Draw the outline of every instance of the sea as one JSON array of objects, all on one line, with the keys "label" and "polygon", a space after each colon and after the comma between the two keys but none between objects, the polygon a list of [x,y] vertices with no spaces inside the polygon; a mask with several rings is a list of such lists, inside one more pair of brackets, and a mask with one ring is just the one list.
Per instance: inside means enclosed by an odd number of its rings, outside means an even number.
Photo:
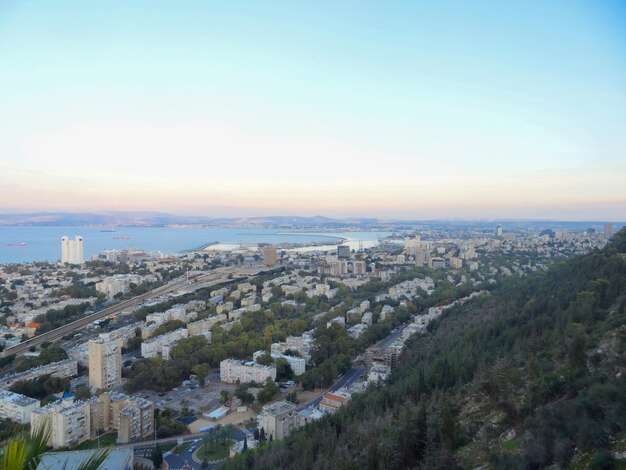
[{"label": "sea", "polygon": [[208,249],[229,250],[243,245],[252,245],[258,243],[282,243],[315,244],[315,246],[303,247],[302,250],[316,250],[333,249],[332,243],[342,239],[353,249],[372,247],[376,245],[379,238],[389,234],[384,232],[304,232],[281,229],[203,227],[118,227],[112,228],[88,226],[0,226],[0,264],[20,263],[39,261],[57,262],[61,255],[61,237],[66,236],[72,239],[76,236],[82,236],[84,240],[84,258],[88,259],[102,251],[110,249],[139,249],[149,252],[159,251],[165,254],[178,254],[192,250],[198,250],[207,245],[212,244]]}]

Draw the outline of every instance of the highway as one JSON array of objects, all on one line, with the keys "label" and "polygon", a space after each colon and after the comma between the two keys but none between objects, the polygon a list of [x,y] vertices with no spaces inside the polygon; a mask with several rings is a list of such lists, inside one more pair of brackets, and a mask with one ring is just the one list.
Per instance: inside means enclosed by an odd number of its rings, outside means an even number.
[{"label": "highway", "polygon": [[233,278],[253,276],[264,270],[262,267],[247,266],[249,267],[228,267],[216,269],[207,273],[194,273],[189,275],[189,282],[185,277],[174,280],[165,285],[146,293],[121,302],[117,304],[94,313],[90,314],[56,329],[43,333],[2,351],[1,356],[5,357],[12,354],[19,355],[25,353],[29,348],[38,346],[42,343],[48,341],[55,341],[70,333],[86,327],[93,322],[111,315],[116,315],[127,309],[135,307],[149,299],[173,292],[188,286],[205,287],[223,282],[231,273]]}]

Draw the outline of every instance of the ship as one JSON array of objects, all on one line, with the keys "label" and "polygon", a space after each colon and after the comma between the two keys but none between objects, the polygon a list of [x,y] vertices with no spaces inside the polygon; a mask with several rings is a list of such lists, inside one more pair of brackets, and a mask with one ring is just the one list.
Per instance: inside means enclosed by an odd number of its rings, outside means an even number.
[{"label": "ship", "polygon": [[23,242],[21,243],[7,243],[7,246],[12,247],[23,247],[27,246],[27,243]]},{"label": "ship", "polygon": [[99,232],[116,232],[116,229],[103,229]]},{"label": "ship", "polygon": [[127,236],[121,236],[119,237],[113,237],[114,240],[127,240],[131,238]]}]

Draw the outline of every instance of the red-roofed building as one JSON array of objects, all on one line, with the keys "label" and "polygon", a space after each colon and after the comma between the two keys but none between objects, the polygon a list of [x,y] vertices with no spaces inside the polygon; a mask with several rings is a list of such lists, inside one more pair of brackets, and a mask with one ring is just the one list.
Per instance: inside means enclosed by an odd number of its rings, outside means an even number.
[{"label": "red-roofed building", "polygon": [[351,404],[351,394],[344,390],[340,390],[333,392],[329,392],[324,395],[320,403],[319,408],[324,411],[331,413],[333,413],[340,409],[343,405],[344,406]]}]

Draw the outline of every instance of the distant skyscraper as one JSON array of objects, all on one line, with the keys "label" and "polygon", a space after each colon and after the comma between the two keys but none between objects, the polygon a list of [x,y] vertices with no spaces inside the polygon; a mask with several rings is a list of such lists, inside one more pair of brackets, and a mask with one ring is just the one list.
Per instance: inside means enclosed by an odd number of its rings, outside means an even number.
[{"label": "distant skyscraper", "polygon": [[350,247],[347,245],[339,245],[337,248],[337,257],[340,258],[349,258],[350,256]]},{"label": "distant skyscraper", "polygon": [[604,234],[606,238],[611,238],[613,235],[613,224],[611,223],[605,223],[604,228]]},{"label": "distant skyscraper", "polygon": [[61,252],[61,262],[65,263],[74,264],[78,265],[83,264],[84,260],[83,253],[83,236],[76,236],[74,240],[70,240],[67,236],[63,236],[61,240]]},{"label": "distant skyscraper", "polygon": [[495,232],[495,236],[498,237],[502,237],[503,231],[502,225],[500,224],[496,227]]},{"label": "distant skyscraper", "polygon": [[121,384],[121,370],[122,366],[121,345],[118,341],[109,341],[105,338],[100,337],[89,341],[89,385],[96,389],[110,389]]},{"label": "distant skyscraper", "polygon": [[263,258],[265,266],[271,267],[277,265],[277,250],[275,246],[269,245],[263,246]]}]

